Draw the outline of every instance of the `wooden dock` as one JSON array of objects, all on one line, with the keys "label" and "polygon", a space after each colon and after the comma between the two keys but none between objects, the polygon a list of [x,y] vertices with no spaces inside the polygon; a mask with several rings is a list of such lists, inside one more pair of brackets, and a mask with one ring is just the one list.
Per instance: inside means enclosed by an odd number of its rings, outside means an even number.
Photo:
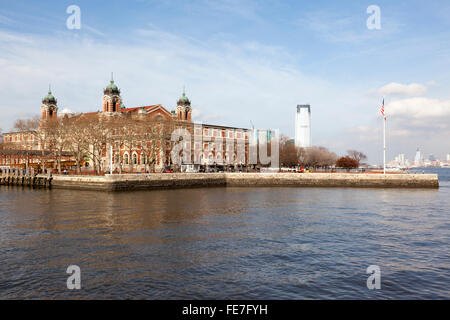
[{"label": "wooden dock", "polygon": [[33,167],[27,173],[22,169],[10,168],[12,169],[5,169],[1,170],[0,175],[0,185],[17,186],[41,187],[46,188],[51,188],[52,184],[53,177],[50,168],[46,174],[35,174]]}]

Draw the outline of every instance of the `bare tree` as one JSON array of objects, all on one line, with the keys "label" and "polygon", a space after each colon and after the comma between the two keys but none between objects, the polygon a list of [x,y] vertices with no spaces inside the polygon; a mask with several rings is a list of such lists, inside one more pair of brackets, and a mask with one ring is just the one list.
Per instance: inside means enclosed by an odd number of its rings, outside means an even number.
[{"label": "bare tree", "polygon": [[[20,150],[20,154],[25,158],[26,168],[28,169],[30,162],[30,158],[31,150],[38,150],[41,143],[45,145],[45,141],[40,135],[39,129],[40,127],[40,120],[39,116],[35,116],[29,119],[17,119],[14,124],[13,129],[15,131],[22,134],[22,138],[20,142],[16,143],[12,142],[8,143],[5,142],[5,147],[9,149],[13,149]],[[40,161],[43,168],[45,168],[45,152],[43,149]]]},{"label": "bare tree", "polygon": [[123,154],[121,151],[125,146],[126,141],[126,137],[124,134],[129,119],[119,116],[109,119],[110,132],[111,132],[109,141],[113,147],[113,152],[115,155],[114,159],[117,164],[118,162],[119,168],[119,172],[121,175],[123,168],[122,166],[123,162]]},{"label": "bare tree", "polygon": [[61,164],[63,153],[69,148],[70,142],[70,138],[68,134],[69,129],[71,120],[65,116],[64,118],[54,119],[46,123],[43,127],[49,149],[55,160],[56,161],[58,173],[61,174]]},{"label": "bare tree", "polygon": [[103,172],[102,156],[105,156],[106,149],[105,147],[108,140],[109,140],[110,134],[109,128],[106,122],[101,119],[99,114],[87,115],[82,115],[84,123],[84,139],[86,143],[82,145],[85,147],[84,151],[89,157],[92,160],[95,173],[99,174],[102,170]]},{"label": "bare tree", "polygon": [[17,119],[14,124],[13,129],[18,132],[22,132],[35,131],[39,129],[41,120],[40,121],[40,117],[36,115],[36,116],[33,117],[29,119]]},{"label": "bare tree", "polygon": [[133,153],[137,148],[138,130],[140,129],[136,121],[132,120],[130,115],[124,115],[128,118],[123,119],[124,125],[122,129],[122,133],[124,141],[124,148],[128,153],[128,163],[124,163],[128,166],[128,172],[133,172]]},{"label": "bare tree", "polygon": [[281,134],[280,138],[279,147],[280,165],[284,167],[294,167],[300,164],[300,160],[305,149],[296,147],[294,142],[287,137]]},{"label": "bare tree", "polygon": [[144,157],[145,167],[145,171],[155,171],[155,165],[157,158],[158,149],[157,147],[158,143],[157,142],[159,135],[159,128],[157,121],[154,121],[154,119],[150,119],[147,121],[143,121],[140,125],[140,129],[139,136],[141,144],[141,157]]},{"label": "bare tree", "polygon": [[87,121],[85,117],[77,116],[69,119],[66,124],[67,144],[67,150],[71,152],[75,159],[76,167],[76,171],[78,174],[81,173],[81,164],[87,154],[87,150],[90,149],[86,139],[87,129]]},{"label": "bare tree", "polygon": [[363,153],[359,151],[355,150],[348,150],[347,153],[349,157],[357,161],[359,166],[363,160],[367,160],[367,156]]},{"label": "bare tree", "polygon": [[324,147],[313,146],[306,149],[304,160],[304,165],[309,167],[318,168],[327,168],[332,166],[336,163],[337,155]]}]

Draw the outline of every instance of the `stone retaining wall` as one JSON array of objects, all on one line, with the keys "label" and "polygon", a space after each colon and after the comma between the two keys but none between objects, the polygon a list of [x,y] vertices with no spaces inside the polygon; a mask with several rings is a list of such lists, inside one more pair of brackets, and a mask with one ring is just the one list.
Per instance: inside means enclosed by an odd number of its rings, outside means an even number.
[{"label": "stone retaining wall", "polygon": [[384,188],[439,188],[438,178],[437,174],[389,174],[385,175],[379,174],[322,173],[198,173],[157,173],[149,174],[107,175],[103,177],[91,176],[73,176],[53,175],[52,187],[58,188],[115,191],[155,189],[192,187],[213,187],[237,186],[241,187],[274,186],[315,187],[361,187]]}]

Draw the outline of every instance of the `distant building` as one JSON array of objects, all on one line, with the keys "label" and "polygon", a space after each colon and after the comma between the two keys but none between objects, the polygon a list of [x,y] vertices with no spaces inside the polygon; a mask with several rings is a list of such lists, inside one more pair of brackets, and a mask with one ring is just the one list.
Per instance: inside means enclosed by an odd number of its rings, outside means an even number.
[{"label": "distant building", "polygon": [[418,148],[416,152],[415,158],[414,160],[414,164],[417,166],[419,166],[423,164],[423,157],[419,148]]},{"label": "distant building", "polygon": [[297,105],[297,108],[295,124],[295,146],[300,147],[306,148],[312,146],[311,129],[311,110],[310,105]]},{"label": "distant building", "polygon": [[410,164],[408,159],[406,159],[404,154],[400,154],[394,158],[395,159],[391,161],[387,164],[390,166],[395,167],[400,167],[402,168],[409,167]]},{"label": "distant building", "polygon": [[446,159],[447,162],[450,162],[450,154],[447,154]]},{"label": "distant building", "polygon": [[399,154],[398,159],[399,166],[404,167],[405,165],[405,155],[403,154]]}]

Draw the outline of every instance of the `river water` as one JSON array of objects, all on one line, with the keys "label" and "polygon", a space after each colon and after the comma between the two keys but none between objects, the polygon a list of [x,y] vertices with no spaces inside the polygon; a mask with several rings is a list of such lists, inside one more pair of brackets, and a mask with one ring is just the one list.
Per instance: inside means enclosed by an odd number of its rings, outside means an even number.
[{"label": "river water", "polygon": [[[440,190],[412,189],[293,188],[212,188],[112,193],[59,190],[37,190],[15,187],[0,187],[0,299],[271,299],[420,299],[450,299],[450,169],[433,169],[440,174]],[[379,265],[381,272],[381,290],[369,290],[366,285],[368,265]],[[67,290],[68,265],[78,265],[81,270],[81,290]]]}]

